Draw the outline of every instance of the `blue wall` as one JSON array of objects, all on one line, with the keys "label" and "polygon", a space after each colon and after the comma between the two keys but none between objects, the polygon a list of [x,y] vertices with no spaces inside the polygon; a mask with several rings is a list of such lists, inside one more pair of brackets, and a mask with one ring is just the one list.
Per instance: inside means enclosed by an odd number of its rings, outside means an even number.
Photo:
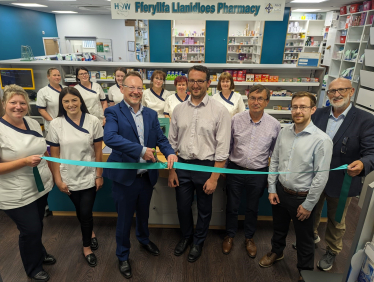
[{"label": "blue wall", "polygon": [[[1,5],[0,6],[0,38],[1,42],[0,47],[0,60],[21,58],[21,45],[26,45],[31,46],[34,56],[41,56],[45,55],[44,50],[42,37],[58,37],[55,15],[53,14],[40,12],[19,8]],[[46,31],[43,36],[42,31]]]},{"label": "blue wall", "polygon": [[288,26],[288,21],[290,12],[290,8],[285,7],[284,16],[283,21],[265,21],[264,35],[262,47],[261,64],[282,64],[283,59],[283,55],[286,37]]},{"label": "blue wall", "polygon": [[149,36],[150,58],[150,62],[170,63],[172,58],[171,47],[172,49],[171,42],[171,20],[149,20]]}]

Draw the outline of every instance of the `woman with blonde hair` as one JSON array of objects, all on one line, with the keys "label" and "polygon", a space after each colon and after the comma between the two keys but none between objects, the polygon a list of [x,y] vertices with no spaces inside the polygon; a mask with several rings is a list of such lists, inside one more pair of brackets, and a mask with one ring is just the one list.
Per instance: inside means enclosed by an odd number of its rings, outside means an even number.
[{"label": "woman with blonde hair", "polygon": [[48,254],[42,243],[43,220],[48,194],[54,185],[51,172],[46,161],[40,158],[43,154],[47,155],[47,145],[38,122],[26,116],[29,111],[29,99],[27,94],[20,86],[14,85],[5,86],[2,106],[4,115],[0,119],[0,208],[15,222],[20,233],[19,238],[19,246],[22,262],[27,275],[35,281],[48,281],[50,277],[48,273],[44,271],[43,264],[53,264],[57,261],[53,256]]}]

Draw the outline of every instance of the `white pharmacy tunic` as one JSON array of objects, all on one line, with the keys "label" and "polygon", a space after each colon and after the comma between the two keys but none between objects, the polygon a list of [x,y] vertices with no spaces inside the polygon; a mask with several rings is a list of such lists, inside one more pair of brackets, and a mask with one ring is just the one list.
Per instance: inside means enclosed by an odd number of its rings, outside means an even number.
[{"label": "white pharmacy tunic", "polygon": [[124,98],[124,97],[120,90],[120,86],[116,83],[116,84],[110,87],[108,91],[108,98],[109,102],[114,102],[116,104],[120,103]]},{"label": "white pharmacy tunic", "polygon": [[[47,144],[51,146],[60,147],[60,158],[72,160],[94,162],[95,158],[94,143],[99,142],[103,140],[103,132],[102,123],[93,115],[82,113],[82,114],[79,126],[72,121],[68,116],[59,117],[53,120],[50,125],[50,129],[47,136]],[[62,180],[68,187],[72,191],[78,191],[94,187],[96,178],[96,168],[90,167],[72,165],[60,164],[60,172]]]},{"label": "white pharmacy tunic", "polygon": [[85,103],[90,114],[95,116],[100,120],[101,124],[103,124],[104,118],[104,113],[101,101],[105,101],[106,99],[105,93],[104,93],[102,88],[98,83],[92,82],[91,83],[91,89],[89,89],[80,84],[80,83],[74,86],[80,93]]},{"label": "white pharmacy tunic", "polygon": [[[49,84],[48,85],[44,87],[38,91],[37,96],[36,104],[37,108],[45,109],[47,112],[53,119],[57,117],[59,108],[59,97],[60,91],[59,91],[54,88]],[[50,121],[48,121],[44,119],[44,126],[46,131],[48,131],[48,129]],[[60,86],[62,90],[65,86],[60,85]]]},{"label": "white pharmacy tunic", "polygon": [[[46,161],[43,158],[37,167],[44,186],[45,191],[39,192],[35,181],[32,167],[26,166],[8,173],[0,175],[0,209],[4,210],[13,209],[25,206],[35,201],[46,194],[52,189],[54,184],[51,172]],[[47,145],[38,122],[26,116],[24,119],[26,130],[15,127],[0,117],[0,162],[4,163],[21,159],[33,155],[43,155],[47,150]]]},{"label": "white pharmacy tunic", "polygon": [[158,118],[164,118],[164,116],[165,100],[171,95],[173,95],[168,91],[164,89],[163,89],[159,97],[151,88],[147,89],[143,92],[143,97],[142,102],[143,106],[150,108],[156,111],[158,115]]},{"label": "white pharmacy tunic", "polygon": [[181,103],[188,100],[189,96],[190,95],[186,95],[186,96],[185,100],[183,100],[179,97],[177,93],[173,94],[175,95],[170,95],[166,100],[165,102],[164,115],[168,115],[171,117],[175,107]]},{"label": "white pharmacy tunic", "polygon": [[227,108],[232,118],[235,114],[245,111],[245,105],[242,97],[241,94],[236,92],[232,91],[228,99],[227,99],[223,96],[222,92],[213,95],[213,99],[217,100]]}]

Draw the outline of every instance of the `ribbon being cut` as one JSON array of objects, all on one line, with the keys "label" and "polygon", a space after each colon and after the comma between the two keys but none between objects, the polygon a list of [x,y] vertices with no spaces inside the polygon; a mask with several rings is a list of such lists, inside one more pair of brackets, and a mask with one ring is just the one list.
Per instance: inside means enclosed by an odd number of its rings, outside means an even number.
[{"label": "ribbon being cut", "polygon": [[[129,163],[107,162],[93,162],[69,160],[43,156],[42,158],[48,161],[71,165],[105,168],[120,169],[167,169],[167,163],[158,162],[154,163]],[[174,162],[173,168],[195,171],[230,174],[279,174],[302,173],[310,173],[317,172],[319,171],[296,172],[264,172],[230,169],[204,166],[184,163]],[[338,223],[341,221],[343,213],[349,190],[351,185],[352,177],[345,173],[345,175],[342,187],[335,219]],[[45,190],[40,188],[39,189],[40,174],[33,169],[34,175],[39,191]],[[346,170],[349,165],[343,165],[330,170]]]}]

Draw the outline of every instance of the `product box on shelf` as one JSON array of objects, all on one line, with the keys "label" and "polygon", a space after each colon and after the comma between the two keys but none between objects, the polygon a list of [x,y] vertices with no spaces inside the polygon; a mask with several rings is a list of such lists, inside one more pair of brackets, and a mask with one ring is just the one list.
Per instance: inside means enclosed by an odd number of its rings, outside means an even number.
[{"label": "product box on shelf", "polygon": [[100,71],[100,79],[106,79],[107,77],[106,71]]},{"label": "product box on shelf", "polygon": [[255,74],[254,82],[261,82],[262,74]]},{"label": "product box on shelf", "polygon": [[254,74],[246,74],[246,82],[254,82]]},{"label": "product box on shelf", "polygon": [[262,74],[261,78],[261,82],[269,82],[269,74]]},{"label": "product box on shelf", "polygon": [[359,12],[359,4],[351,4],[350,7],[349,12],[351,13],[355,13]]},{"label": "product box on shelf", "polygon": [[364,1],[363,4],[363,10],[366,11],[371,10],[372,6],[372,1]]},{"label": "product box on shelf", "polygon": [[350,15],[348,15],[346,21],[345,25],[345,29],[349,29],[347,28],[352,25],[353,17]]},{"label": "product box on shelf", "polygon": [[347,14],[347,6],[342,6],[340,9],[340,15],[344,15]]},{"label": "product box on shelf", "polygon": [[340,43],[345,43],[346,41],[346,36],[340,36]]}]

